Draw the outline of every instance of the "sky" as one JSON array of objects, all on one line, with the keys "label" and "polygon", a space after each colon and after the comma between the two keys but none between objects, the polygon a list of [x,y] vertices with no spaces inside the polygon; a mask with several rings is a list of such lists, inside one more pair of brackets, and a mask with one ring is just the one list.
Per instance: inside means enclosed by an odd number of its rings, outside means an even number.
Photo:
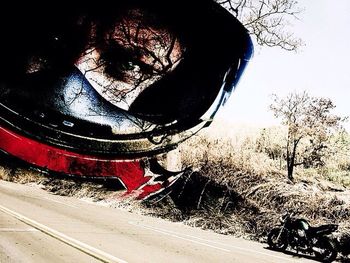
[{"label": "sky", "polygon": [[[320,0],[316,1],[300,0],[299,5],[304,9],[303,13],[299,16],[300,20],[293,22],[292,32],[303,40],[304,44],[298,52],[291,52],[276,48],[263,48],[255,45],[255,53],[242,78],[237,88],[217,117],[233,124],[237,123],[258,126],[268,126],[278,124],[268,106],[272,102],[271,94],[276,94],[280,96],[284,96],[291,92],[307,91],[310,95],[330,98],[337,106],[334,112],[342,116],[350,116],[350,0]],[[344,126],[350,132],[350,120]]]}]

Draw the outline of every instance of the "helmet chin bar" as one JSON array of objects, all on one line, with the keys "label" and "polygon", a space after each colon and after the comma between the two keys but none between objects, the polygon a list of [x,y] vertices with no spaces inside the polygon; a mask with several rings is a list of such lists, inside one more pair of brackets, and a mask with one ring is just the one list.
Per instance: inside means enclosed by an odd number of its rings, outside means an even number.
[{"label": "helmet chin bar", "polygon": [[61,174],[83,177],[98,178],[115,178],[119,180],[126,189],[124,196],[132,196],[138,199],[146,199],[164,190],[172,185],[185,171],[172,172],[162,168],[156,159],[146,159],[148,158],[129,160],[124,160],[112,158],[106,158],[76,153],[46,145],[13,132],[3,127],[0,127],[0,148],[5,153],[20,159],[43,172],[53,172]]}]

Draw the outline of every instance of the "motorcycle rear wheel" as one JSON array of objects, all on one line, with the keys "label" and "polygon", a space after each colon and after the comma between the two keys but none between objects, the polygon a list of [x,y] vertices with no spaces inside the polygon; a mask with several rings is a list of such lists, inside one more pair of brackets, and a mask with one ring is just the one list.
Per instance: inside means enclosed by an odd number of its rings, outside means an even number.
[{"label": "motorcycle rear wheel", "polygon": [[336,245],[333,241],[327,238],[320,238],[322,239],[318,240],[314,246],[316,249],[317,247],[317,251],[314,251],[315,255],[317,259],[323,262],[331,262],[335,260],[337,256],[337,252]]},{"label": "motorcycle rear wheel", "polygon": [[281,229],[279,228],[273,228],[268,235],[268,245],[273,249],[281,251],[285,250],[287,248],[288,244],[286,232],[284,231],[280,234]]}]

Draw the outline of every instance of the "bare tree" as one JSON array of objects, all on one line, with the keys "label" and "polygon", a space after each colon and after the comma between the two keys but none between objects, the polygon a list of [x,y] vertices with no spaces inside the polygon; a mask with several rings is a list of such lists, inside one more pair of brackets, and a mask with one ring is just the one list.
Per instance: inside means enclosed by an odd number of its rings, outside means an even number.
[{"label": "bare tree", "polygon": [[302,43],[301,39],[297,37],[292,33],[287,30],[288,25],[290,25],[291,21],[298,19],[298,15],[303,11],[299,6],[297,1],[293,0],[215,0],[227,9],[239,19],[256,39],[257,43],[262,46],[275,47],[280,47],[285,50],[291,51],[295,51]]},{"label": "bare tree", "polygon": [[324,165],[324,158],[327,152],[329,142],[331,137],[335,131],[341,128],[341,123],[346,119],[331,113],[336,106],[329,98],[313,97],[309,96],[305,91],[302,93],[291,93],[284,98],[273,95],[273,103],[269,106],[276,118],[281,119],[282,124],[287,126],[286,153],[287,170],[289,179],[293,181],[293,175],[294,167],[301,165],[307,167]]}]

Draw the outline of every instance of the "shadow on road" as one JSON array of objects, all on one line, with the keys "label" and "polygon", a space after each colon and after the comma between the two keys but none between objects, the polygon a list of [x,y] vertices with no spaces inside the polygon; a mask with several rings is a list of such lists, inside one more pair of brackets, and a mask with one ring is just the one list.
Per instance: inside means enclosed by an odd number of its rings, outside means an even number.
[{"label": "shadow on road", "polygon": [[280,251],[272,249],[271,248],[267,246],[263,248],[271,251],[280,252],[286,255],[288,255],[299,258],[302,258],[315,261],[317,262],[321,262],[319,261],[313,256],[305,254],[299,253],[292,251],[288,250]]},{"label": "shadow on road", "polygon": [[[318,260],[314,257],[315,256],[299,253],[297,253],[289,250],[281,251],[275,250],[267,246],[263,248],[271,251],[280,252],[286,255],[288,255],[299,258],[304,258],[310,260],[312,260],[318,262],[323,262]],[[346,255],[344,255],[339,252],[338,251],[338,256],[336,260],[336,262],[346,263],[350,263],[350,258]]]}]

